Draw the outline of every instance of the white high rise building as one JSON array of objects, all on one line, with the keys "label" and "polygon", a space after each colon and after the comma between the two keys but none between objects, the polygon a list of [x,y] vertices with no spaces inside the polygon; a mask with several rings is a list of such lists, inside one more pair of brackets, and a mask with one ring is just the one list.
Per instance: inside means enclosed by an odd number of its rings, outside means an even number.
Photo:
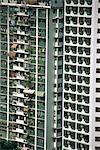
[{"label": "white high rise building", "polygon": [[62,109],[63,107],[62,126],[62,150],[100,150],[100,0],[65,0],[64,3],[64,49],[63,53],[64,58],[63,65],[63,104]]},{"label": "white high rise building", "polygon": [[21,149],[38,150],[100,150],[100,57],[100,0],[0,0],[0,141],[3,139],[16,142]]}]

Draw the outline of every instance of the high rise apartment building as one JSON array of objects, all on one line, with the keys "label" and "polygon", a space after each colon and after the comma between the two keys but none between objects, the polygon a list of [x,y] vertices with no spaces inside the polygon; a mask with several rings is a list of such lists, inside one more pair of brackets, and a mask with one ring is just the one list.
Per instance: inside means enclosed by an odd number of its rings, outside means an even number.
[{"label": "high rise apartment building", "polygon": [[99,65],[100,55],[100,28],[100,1],[96,0],[65,0],[64,3],[64,49],[63,54],[64,58],[63,65],[63,103],[62,110],[63,108],[62,137],[62,150],[71,150],[73,149],[78,150],[100,150],[100,92],[100,73],[100,63]]},{"label": "high rise apartment building", "polygon": [[100,150],[100,84],[100,76],[99,78],[100,70],[100,61],[99,57],[100,53],[100,4],[99,0],[28,0],[24,1],[20,0],[0,0],[0,139],[4,139],[14,141],[24,150],[28,149],[31,150]]},{"label": "high rise apartment building", "polygon": [[51,149],[56,148],[61,149],[62,139],[61,141],[62,129],[61,127],[62,123],[61,117],[62,113],[61,111],[62,97],[62,60],[63,42],[62,38],[63,28],[63,5],[62,1],[48,1],[36,0],[22,1],[18,0],[14,1],[6,1],[0,1],[0,139],[4,139],[14,141],[18,143],[19,147],[24,149],[37,150]]}]

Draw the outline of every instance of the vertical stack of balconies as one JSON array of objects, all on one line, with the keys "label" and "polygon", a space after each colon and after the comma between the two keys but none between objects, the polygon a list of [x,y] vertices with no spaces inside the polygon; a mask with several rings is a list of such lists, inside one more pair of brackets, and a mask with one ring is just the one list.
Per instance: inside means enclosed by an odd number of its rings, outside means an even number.
[{"label": "vertical stack of balconies", "polygon": [[64,49],[64,80],[63,78],[64,85],[63,96],[64,100],[63,105],[64,108],[63,113],[63,118],[64,116],[63,123],[64,127],[63,132],[63,141],[64,149],[75,149],[79,150],[84,149],[84,150],[89,149],[89,121],[90,113],[89,115],[90,109],[89,105],[90,83],[90,65],[91,43],[91,24],[92,16],[91,18],[92,12],[92,0],[79,0],[81,1],[75,0],[66,0],[65,3],[65,14],[64,18],[65,22],[64,32],[65,36]]},{"label": "vertical stack of balconies", "polygon": [[[12,84],[9,84],[10,88],[10,108],[11,112],[9,112],[9,121],[11,122],[12,126],[11,136],[12,135],[14,135],[14,137],[12,136],[11,138],[9,131],[9,138],[16,141],[23,147],[23,145],[28,143],[27,140],[28,130],[27,132],[28,126],[28,113],[29,109],[27,104],[27,100],[31,97],[29,96],[34,94],[34,92],[33,87],[31,90],[30,79],[29,80],[30,75],[29,60],[27,62],[27,60],[29,57],[29,53],[28,49],[29,45],[29,41],[28,36],[29,38],[28,29],[29,25],[27,21],[29,16],[27,12],[25,12],[25,8],[21,8],[19,7],[17,8],[13,7],[9,7],[9,31],[10,42],[9,46],[10,46],[8,55],[9,59],[10,68],[9,73],[10,80],[8,81]],[[13,129],[13,121],[15,125]],[[26,28],[27,30],[27,31],[25,30]]]},{"label": "vertical stack of balconies", "polygon": [[7,127],[7,56],[5,54],[7,50],[7,23],[6,25],[7,21],[7,11],[6,7],[2,7],[2,9],[0,5],[0,136],[1,140],[2,138],[6,139]]},{"label": "vertical stack of balconies", "polygon": [[[38,150],[43,150],[46,145],[46,126],[47,94],[44,93],[47,91],[47,64],[48,30],[48,9],[49,7],[42,4],[39,8],[31,5],[26,7],[20,4],[17,5],[4,3],[0,7],[0,25],[1,29],[0,34],[0,50],[2,54],[0,57],[0,71],[1,75],[0,76],[0,91],[3,93],[0,93],[1,99],[0,103],[2,103],[0,111],[5,111],[1,113],[0,124],[5,129],[0,132],[0,138],[5,138],[16,141],[20,147],[29,147]],[[5,20],[2,18],[5,17]]]},{"label": "vertical stack of balconies", "polygon": [[63,9],[61,8],[54,8],[53,11],[53,19],[52,17],[54,28],[54,32],[55,30],[54,37],[54,70],[55,68],[54,73],[54,113],[53,117],[54,121],[54,149],[57,150],[59,149],[60,150],[62,146],[62,139],[61,141],[62,135],[62,80],[63,64],[63,53],[62,55],[63,49]]}]

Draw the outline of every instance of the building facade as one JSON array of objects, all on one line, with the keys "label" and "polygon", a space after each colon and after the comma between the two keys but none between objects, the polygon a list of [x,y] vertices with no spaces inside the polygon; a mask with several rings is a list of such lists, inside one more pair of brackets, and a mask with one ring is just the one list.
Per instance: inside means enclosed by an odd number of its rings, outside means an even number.
[{"label": "building facade", "polygon": [[36,150],[57,149],[61,149],[62,121],[62,111],[61,107],[62,101],[62,58],[63,42],[62,37],[63,25],[63,12],[62,1],[57,2],[53,1],[34,1],[1,1],[0,4],[0,139],[4,139],[14,141],[18,143],[19,147],[25,149]]},{"label": "building facade", "polygon": [[64,56],[63,67],[63,104],[62,109],[63,107],[63,112],[62,119],[63,117],[62,126],[62,150],[73,150],[71,149],[79,150],[100,150],[100,124],[99,120],[100,116],[99,110],[100,106],[99,95],[100,90],[99,77],[99,64],[100,38],[99,34],[100,32],[100,27],[99,23],[100,19],[100,1],[96,0],[65,0],[64,3],[64,47],[63,52]]},{"label": "building facade", "polygon": [[26,149],[33,150],[100,150],[100,103],[100,76],[99,78],[100,70],[100,61],[99,57],[100,49],[100,0],[28,0],[24,1],[20,0],[1,0],[0,3],[0,139],[15,141],[21,149],[26,150]]},{"label": "building facade", "polygon": [[1,136],[4,138],[17,141],[21,147],[30,147],[28,148],[34,147],[34,149],[46,149],[46,126],[47,96],[46,92],[47,86],[47,63],[48,41],[48,12],[49,6],[34,6],[32,5],[28,7],[22,6],[22,4],[8,3],[3,3],[0,7],[0,13],[1,19],[0,17],[1,39],[1,72],[1,102],[3,102],[1,105],[1,118],[3,119],[2,123],[4,130],[1,129]]}]

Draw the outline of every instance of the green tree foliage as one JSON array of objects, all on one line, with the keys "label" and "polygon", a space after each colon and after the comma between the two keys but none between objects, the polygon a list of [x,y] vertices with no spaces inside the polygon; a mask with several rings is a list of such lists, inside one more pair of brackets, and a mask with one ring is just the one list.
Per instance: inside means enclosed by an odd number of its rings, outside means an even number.
[{"label": "green tree foliage", "polygon": [[18,146],[17,148],[17,143],[15,142],[3,140],[0,140],[0,150],[21,150]]}]

